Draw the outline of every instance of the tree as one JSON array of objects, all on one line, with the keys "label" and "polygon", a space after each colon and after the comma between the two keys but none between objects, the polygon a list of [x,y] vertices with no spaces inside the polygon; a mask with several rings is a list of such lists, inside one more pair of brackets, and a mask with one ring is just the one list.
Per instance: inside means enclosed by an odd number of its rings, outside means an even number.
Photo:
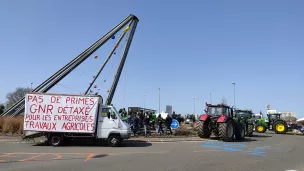
[{"label": "tree", "polygon": [[20,100],[25,97],[26,93],[27,93],[31,91],[31,88],[27,88],[17,87],[14,92],[11,92],[7,94],[6,99],[7,99],[6,106],[7,109],[14,105],[16,103]]},{"label": "tree", "polygon": [[260,110],[259,114],[260,114],[262,118],[263,116],[263,114],[261,110]]},{"label": "tree", "polygon": [[2,104],[0,104],[0,115],[4,112],[5,108],[6,107]]}]

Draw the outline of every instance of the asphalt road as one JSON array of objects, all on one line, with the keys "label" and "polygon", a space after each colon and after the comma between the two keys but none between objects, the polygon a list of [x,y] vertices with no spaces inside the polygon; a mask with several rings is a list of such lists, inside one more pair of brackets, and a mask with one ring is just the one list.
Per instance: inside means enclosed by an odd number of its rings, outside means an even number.
[{"label": "asphalt road", "polygon": [[80,171],[87,170],[108,170],[119,171],[123,170],[160,171],[186,171],[207,170],[226,171],[231,170],[236,171],[240,171],[244,170],[249,171],[257,170],[278,171],[293,170],[304,171],[304,164],[303,160],[304,154],[304,149],[302,145],[304,140],[304,136],[283,135],[269,134],[271,133],[261,134],[255,133],[255,136],[242,142],[236,142],[228,143],[215,140],[207,140],[200,142],[191,142],[141,143],[130,142],[125,144],[125,147],[113,148],[105,146],[92,146],[84,145],[59,147],[37,146],[28,143],[10,142],[0,142],[0,170],[29,171],[43,171],[70,170]]}]

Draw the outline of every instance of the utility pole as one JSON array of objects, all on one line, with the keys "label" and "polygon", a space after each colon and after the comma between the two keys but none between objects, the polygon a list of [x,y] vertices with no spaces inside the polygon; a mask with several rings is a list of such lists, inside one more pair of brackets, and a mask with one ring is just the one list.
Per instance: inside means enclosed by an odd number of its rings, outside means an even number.
[{"label": "utility pole", "polygon": [[234,86],[234,108],[236,108],[235,97],[235,82],[232,82],[232,83]]},{"label": "utility pole", "polygon": [[[43,93],[47,92],[64,78],[82,63],[90,57],[93,53],[107,42],[114,35],[118,32],[129,23],[132,23],[132,26],[131,26],[126,28],[130,29],[130,27],[131,27],[130,34],[128,41],[126,45],[122,60],[125,60],[126,57],[135,31],[136,26],[139,21],[137,17],[131,14],[119,24],[117,25],[105,35],[98,40],[94,43],[88,48],[55,73],[50,77],[34,89],[33,88],[32,92],[38,92]],[[20,114],[24,111],[25,105],[24,106],[25,98],[24,96],[23,98],[16,103],[11,107],[6,110],[1,116],[2,117],[7,116],[5,115],[10,115],[10,117],[13,117]],[[116,85],[115,85],[109,94],[109,96],[115,92]],[[117,74],[117,77],[115,76],[114,82],[117,82],[120,75],[121,74]],[[109,99],[107,104],[111,104],[112,98],[112,97]],[[122,66],[118,68],[121,68],[121,69],[118,70],[122,70]]]},{"label": "utility pole", "polygon": [[196,97],[192,97],[192,98],[194,101],[194,113],[192,114],[195,114],[195,101]]},{"label": "utility pole", "polygon": [[161,113],[160,108],[160,87],[159,90],[159,113]]},{"label": "utility pole", "polygon": [[144,104],[143,115],[145,115],[145,108],[146,98],[146,94],[144,94]]}]

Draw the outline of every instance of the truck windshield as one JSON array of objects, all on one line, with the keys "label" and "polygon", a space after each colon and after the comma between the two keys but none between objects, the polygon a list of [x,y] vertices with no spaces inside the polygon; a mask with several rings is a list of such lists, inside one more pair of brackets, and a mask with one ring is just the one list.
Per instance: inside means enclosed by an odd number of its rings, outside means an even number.
[{"label": "truck windshield", "polygon": [[123,118],[122,117],[115,107],[113,106],[112,108],[118,117],[122,120]]}]

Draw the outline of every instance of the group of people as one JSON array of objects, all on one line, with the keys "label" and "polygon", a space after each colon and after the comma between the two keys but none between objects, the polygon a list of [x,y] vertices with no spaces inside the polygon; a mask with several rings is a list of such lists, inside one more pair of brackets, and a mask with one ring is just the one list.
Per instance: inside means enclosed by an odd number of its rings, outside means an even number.
[{"label": "group of people", "polygon": [[[124,121],[126,121],[130,126],[133,132],[134,136],[139,135],[141,131],[140,130],[144,129],[144,134],[146,137],[151,136],[151,130],[156,130],[155,124],[156,126],[157,124],[157,133],[161,135],[165,133],[168,134],[168,130],[171,135],[172,133],[171,126],[172,122],[172,118],[169,114],[165,119],[162,118],[160,114],[156,117],[156,114],[148,111],[144,113],[140,111],[139,112],[133,111],[130,108],[128,112],[127,113],[125,109],[122,109],[118,111],[122,116]],[[165,127],[165,132],[163,129],[163,124]]]}]

